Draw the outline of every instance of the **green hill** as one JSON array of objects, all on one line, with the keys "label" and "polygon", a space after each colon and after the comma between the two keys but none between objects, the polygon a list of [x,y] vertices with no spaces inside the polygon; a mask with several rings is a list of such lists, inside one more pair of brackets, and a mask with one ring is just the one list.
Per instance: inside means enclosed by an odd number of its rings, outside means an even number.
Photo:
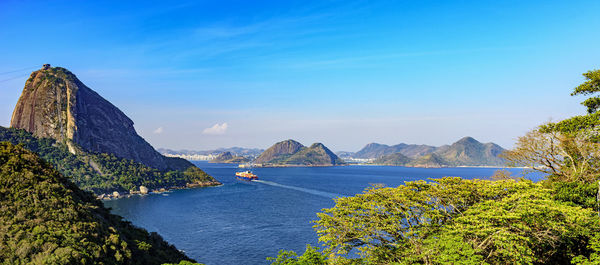
[{"label": "green hill", "polygon": [[177,263],[183,260],[191,260],[173,246],[167,243],[157,234],[135,227],[118,216],[111,214],[91,193],[83,191],[34,153],[7,142],[0,142],[0,239],[0,260],[4,264],[150,264]]}]

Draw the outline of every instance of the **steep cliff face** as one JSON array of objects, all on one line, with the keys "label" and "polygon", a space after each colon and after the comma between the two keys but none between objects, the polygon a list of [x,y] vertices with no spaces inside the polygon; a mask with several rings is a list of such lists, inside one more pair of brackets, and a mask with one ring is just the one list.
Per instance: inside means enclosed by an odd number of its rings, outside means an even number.
[{"label": "steep cliff face", "polygon": [[73,142],[88,152],[110,153],[120,157],[130,159],[154,168],[163,170],[168,168],[166,159],[141,137],[136,132],[133,126],[133,121],[116,107],[85,85],[73,74],[63,68],[55,67],[40,70],[33,72],[27,81],[13,113],[11,120],[11,127],[24,129],[38,137],[52,138],[69,146],[72,153],[77,149],[69,143]]}]

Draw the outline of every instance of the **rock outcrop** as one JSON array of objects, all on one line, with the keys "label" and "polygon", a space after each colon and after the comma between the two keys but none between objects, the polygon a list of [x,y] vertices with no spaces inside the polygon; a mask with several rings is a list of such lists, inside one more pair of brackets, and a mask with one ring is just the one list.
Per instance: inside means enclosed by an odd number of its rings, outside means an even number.
[{"label": "rock outcrop", "polygon": [[87,152],[102,153],[110,153],[122,158],[127,158],[160,170],[169,169],[169,162],[147,142],[135,132],[133,121],[120,110],[84,84],[73,74],[65,68],[48,66],[32,73],[26,84],[15,108],[11,120],[11,127],[24,129],[37,137],[51,138],[68,145],[71,152],[76,153],[79,146]]}]

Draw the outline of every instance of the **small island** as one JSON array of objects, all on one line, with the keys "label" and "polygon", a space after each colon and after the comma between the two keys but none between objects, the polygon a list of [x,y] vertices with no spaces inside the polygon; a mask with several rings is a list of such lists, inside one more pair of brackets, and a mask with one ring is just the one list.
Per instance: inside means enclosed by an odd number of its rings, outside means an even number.
[{"label": "small island", "polygon": [[289,139],[275,144],[263,152],[258,158],[253,161],[254,165],[258,167],[285,167],[308,166],[331,166],[346,165],[346,163],[324,145],[321,143],[315,143],[308,147],[305,146],[295,140]]}]

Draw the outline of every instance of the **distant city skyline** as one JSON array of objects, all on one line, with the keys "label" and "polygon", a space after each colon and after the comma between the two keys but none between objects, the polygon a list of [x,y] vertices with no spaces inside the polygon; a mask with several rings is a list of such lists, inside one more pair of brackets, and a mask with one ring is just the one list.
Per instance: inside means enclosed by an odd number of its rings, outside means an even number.
[{"label": "distant city skyline", "polygon": [[376,1],[224,1],[206,2],[190,1],[174,4],[161,1],[106,1],[101,3],[84,1],[9,1],[0,1],[0,55],[0,126],[9,126],[12,111],[30,73],[47,63],[69,69],[84,83],[119,108],[134,121],[137,132],[157,148],[205,150],[227,147],[266,148],[279,141],[293,139],[305,145],[321,142],[334,151],[356,151],[371,142],[393,145],[400,143],[435,145],[450,144],[465,136],[511,148],[517,138],[542,123],[585,113],[585,108],[579,104],[585,97],[569,97],[571,90],[583,81],[582,73],[600,68],[599,34],[600,22],[600,1]]}]

